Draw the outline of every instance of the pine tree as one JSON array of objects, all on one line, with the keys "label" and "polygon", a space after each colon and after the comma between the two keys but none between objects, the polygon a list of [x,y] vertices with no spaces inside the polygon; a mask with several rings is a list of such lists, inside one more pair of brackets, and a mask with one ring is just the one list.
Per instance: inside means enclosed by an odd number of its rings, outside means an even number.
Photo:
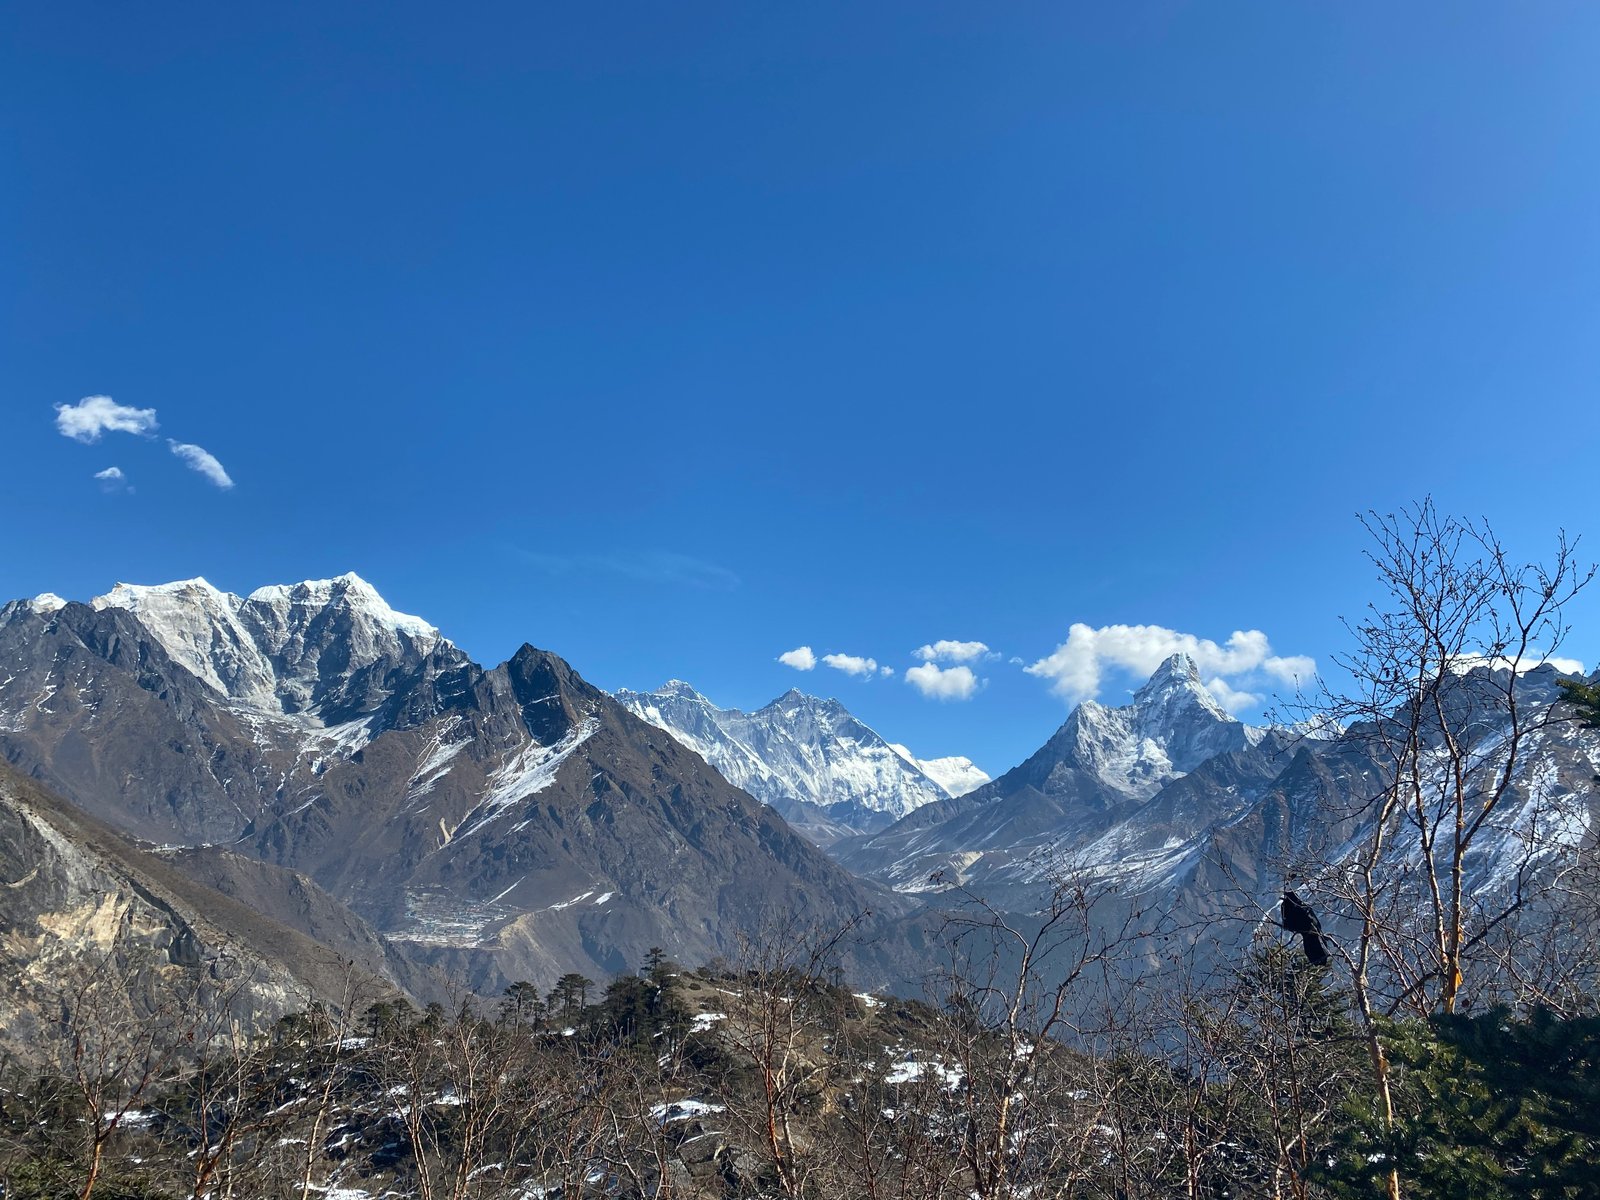
[{"label": "pine tree", "polygon": [[1557,681],[1565,694],[1564,699],[1576,710],[1586,728],[1600,728],[1600,684],[1586,682],[1575,680],[1562,679]]}]

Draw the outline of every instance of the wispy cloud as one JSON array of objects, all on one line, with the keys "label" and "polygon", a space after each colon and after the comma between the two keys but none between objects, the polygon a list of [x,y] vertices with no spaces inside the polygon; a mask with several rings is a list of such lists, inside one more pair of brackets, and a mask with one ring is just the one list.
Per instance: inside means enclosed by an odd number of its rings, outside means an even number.
[{"label": "wispy cloud", "polygon": [[133,490],[128,483],[125,475],[119,467],[112,466],[93,474],[93,478],[100,482],[102,490],[108,493],[129,492]]},{"label": "wispy cloud", "polygon": [[831,653],[823,656],[821,661],[829,667],[858,678],[869,679],[879,672],[879,664],[873,658],[836,653]]},{"label": "wispy cloud", "polygon": [[[108,395],[86,396],[74,405],[59,403],[54,406],[56,430],[63,436],[85,444],[97,443],[105,432],[116,432],[152,437],[159,426],[156,409],[135,407],[118,404]],[[235,484],[218,459],[202,447],[168,438],[167,442],[172,453],[191,469],[199,473],[220,489],[231,489]],[[113,466],[96,473],[94,477],[105,491],[133,491],[120,468]]]},{"label": "wispy cloud", "polygon": [[800,671],[809,671],[814,669],[818,660],[811,647],[807,645],[802,645],[779,655],[776,661]]},{"label": "wispy cloud", "polygon": [[972,663],[994,655],[988,645],[980,641],[963,641],[943,639],[924,645],[914,652],[914,656],[926,662]]},{"label": "wispy cloud", "polygon": [[119,405],[109,396],[95,395],[82,398],[76,405],[55,404],[56,428],[61,435],[83,443],[95,443],[106,432],[122,432],[142,435],[152,433],[158,426],[156,410]]},{"label": "wispy cloud", "polygon": [[[1224,644],[1156,625],[1110,625],[1096,628],[1077,622],[1070,627],[1068,638],[1050,655],[1025,668],[1027,673],[1049,680],[1053,691],[1071,704],[1098,697],[1107,668],[1119,668],[1142,676],[1151,674],[1164,660],[1180,652],[1192,658],[1220,704],[1226,695],[1243,708],[1249,682],[1274,682],[1291,687],[1310,680],[1316,673],[1316,662],[1308,656],[1274,654],[1267,635],[1259,630],[1235,631]],[[1250,696],[1251,703],[1259,703],[1259,697]]]},{"label": "wispy cloud", "polygon": [[919,690],[923,696],[943,701],[954,700],[969,700],[981,688],[981,682],[970,667],[964,665],[942,668],[931,662],[905,670],[905,680]]},{"label": "wispy cloud", "polygon": [[199,473],[217,487],[224,490],[231,489],[234,483],[220,462],[210,453],[198,445],[183,443],[168,438],[168,444],[171,451],[191,469]]},{"label": "wispy cloud", "polygon": [[688,555],[667,551],[624,551],[595,554],[560,555],[516,549],[517,556],[534,567],[551,574],[593,574],[610,575],[642,582],[671,584],[707,590],[727,591],[738,587],[742,581],[735,572],[725,567]]}]

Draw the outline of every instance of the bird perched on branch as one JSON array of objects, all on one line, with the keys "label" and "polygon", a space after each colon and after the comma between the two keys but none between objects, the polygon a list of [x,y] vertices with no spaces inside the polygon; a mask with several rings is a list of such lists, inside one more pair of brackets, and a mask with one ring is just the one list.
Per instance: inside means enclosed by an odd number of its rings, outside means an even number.
[{"label": "bird perched on branch", "polygon": [[1281,903],[1281,925],[1286,931],[1301,935],[1306,957],[1312,965],[1321,966],[1326,965],[1332,960],[1322,935],[1320,922],[1313,910],[1296,896],[1292,890],[1285,890]]}]

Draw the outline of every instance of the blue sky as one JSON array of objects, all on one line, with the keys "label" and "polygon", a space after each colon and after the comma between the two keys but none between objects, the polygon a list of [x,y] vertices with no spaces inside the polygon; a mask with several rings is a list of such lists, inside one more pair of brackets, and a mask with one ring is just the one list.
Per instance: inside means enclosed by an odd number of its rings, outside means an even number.
[{"label": "blue sky", "polygon": [[[0,505],[0,593],[74,596],[199,574],[230,590],[355,570],[491,664],[526,640],[558,651],[602,687],[649,687],[682,676],[723,704],[758,705],[792,685],[834,696],[922,756],[964,752],[995,773],[1034,750],[1068,711],[1036,664],[1084,626],[1152,625],[1220,643],[1245,630],[1229,685],[1259,695],[1275,686],[1267,658],[1326,660],[1374,588],[1355,514],[1433,495],[1444,510],[1488,515],[1517,549],[1542,556],[1558,528],[1592,533],[1600,355],[1600,10],[1591,5],[1014,4],[737,5],[259,6],[16,5],[0,12]],[[988,645],[969,699],[930,699],[904,676],[939,639]],[[77,440],[58,433],[56,408],[97,394],[156,415],[157,428]],[[776,661],[799,646],[877,661],[873,679]],[[1600,659],[1600,611],[1580,605],[1573,656]],[[203,447],[234,486],[194,469],[172,445]],[[1110,702],[1136,681],[1112,665],[1099,683]]]}]

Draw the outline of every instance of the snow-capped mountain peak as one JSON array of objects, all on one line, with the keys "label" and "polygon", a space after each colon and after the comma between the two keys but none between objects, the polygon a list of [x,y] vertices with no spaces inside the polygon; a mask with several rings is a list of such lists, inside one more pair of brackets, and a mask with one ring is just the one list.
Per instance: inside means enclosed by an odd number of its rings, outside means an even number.
[{"label": "snow-capped mountain peak", "polygon": [[990,781],[990,776],[965,756],[948,756],[935,759],[923,760],[916,758],[909,748],[901,744],[891,743],[891,749],[913,764],[947,791],[952,797],[964,795]]},{"label": "snow-capped mountain peak", "polygon": [[1162,663],[1126,706],[1113,708],[1090,700],[1076,708],[1053,740],[1061,754],[1111,787],[1130,796],[1147,797],[1167,781],[1189,771],[1217,753],[1243,747],[1250,738],[1244,726],[1220,707],[1201,681],[1197,665],[1189,656],[1177,653]]},{"label": "snow-capped mountain peak", "polygon": [[353,572],[333,578],[259,588],[245,598],[222,591],[201,577],[157,585],[117,584],[111,591],[90,601],[95,610],[120,609],[133,615],[178,664],[237,703],[273,714],[297,715],[326,723],[347,720],[354,710],[369,708],[386,695],[381,679],[370,678],[379,666],[417,660],[445,642],[432,624],[393,609],[372,586]]},{"label": "snow-capped mountain peak", "polygon": [[291,585],[268,585],[250,593],[249,601],[279,609],[286,607],[301,607],[318,610],[342,604],[372,623],[418,639],[439,639],[439,630],[424,619],[395,611],[367,581],[352,572],[324,580],[310,580]]},{"label": "snow-capped mountain peak", "polygon": [[1234,718],[1224,710],[1202,681],[1196,662],[1186,654],[1178,653],[1168,658],[1134,694],[1133,705],[1142,727],[1153,730],[1170,728],[1194,715],[1197,710],[1216,721],[1235,722]]},{"label": "snow-capped mountain peak", "polygon": [[754,712],[720,708],[679,679],[649,693],[619,691],[615,697],[638,716],[662,729],[699,754],[731,782],[772,805],[794,825],[817,840],[831,840],[842,833],[878,828],[922,805],[948,797],[988,779],[967,759],[947,759],[924,763],[891,744],[849,712],[838,700],[821,698],[792,689]]}]

